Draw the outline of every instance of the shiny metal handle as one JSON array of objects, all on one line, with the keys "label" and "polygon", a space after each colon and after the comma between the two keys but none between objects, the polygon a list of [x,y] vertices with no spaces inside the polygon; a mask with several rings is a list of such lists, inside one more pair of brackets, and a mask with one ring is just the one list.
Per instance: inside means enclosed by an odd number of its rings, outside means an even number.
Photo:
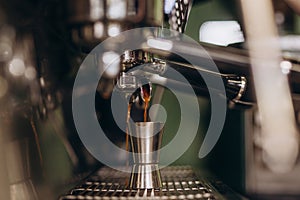
[{"label": "shiny metal handle", "polygon": [[[201,76],[212,77],[220,77],[223,81],[225,87],[226,97],[230,102],[234,102],[239,101],[242,97],[246,89],[247,83],[246,77],[232,74],[225,74],[219,73],[205,69],[202,68],[197,66],[193,66],[189,64],[181,63],[180,62],[168,61],[167,63],[173,68],[179,72],[184,75],[187,75],[192,86],[199,89],[206,90],[208,94],[208,92],[206,88],[206,85],[204,81],[201,77]],[[166,70],[162,76],[168,76],[168,71]],[[217,89],[213,91],[217,92],[222,93],[222,91],[218,91]]]},{"label": "shiny metal handle", "polygon": [[[247,81],[246,77],[232,74],[228,74],[218,73],[196,66],[180,62],[170,61],[162,61],[158,61],[144,64],[138,66],[139,71],[145,74],[149,73],[149,75],[151,82],[162,85],[166,84],[166,81],[170,84],[176,86],[175,88],[180,89],[178,90],[186,91],[187,84],[182,82],[171,74],[174,69],[184,76],[188,77],[189,83],[193,88],[196,94],[202,96],[209,96],[209,90],[214,92],[218,94],[224,94],[224,92],[217,88],[207,88],[206,84],[202,77],[203,76],[214,78],[219,77],[221,78],[224,84],[226,96],[222,96],[227,99],[231,106],[234,104],[236,104],[247,107],[253,105],[249,102],[245,102],[241,100],[247,88]],[[151,79],[151,74],[158,74],[162,77],[167,79],[165,80],[157,79],[157,77],[152,77]],[[135,72],[135,74],[139,74],[139,72]]]},{"label": "shiny metal handle", "polygon": [[[122,69],[125,73],[129,72],[136,76],[148,76],[151,82],[162,85],[166,84],[166,80],[157,79],[151,75],[157,74],[161,77],[166,78],[169,84],[173,84],[180,90],[185,91],[185,88],[189,86],[172,75],[172,71],[175,70],[184,76],[189,80],[189,84],[193,87],[197,95],[208,96],[209,92],[205,82],[202,77],[203,76],[210,78],[216,78],[220,77],[224,84],[226,96],[224,96],[224,92],[217,88],[208,88],[212,91],[219,94],[223,94],[224,98],[228,99],[229,105],[237,104],[249,107],[252,103],[243,101],[243,96],[247,88],[247,80],[245,76],[238,75],[232,74],[226,74],[218,72],[213,71],[204,67],[201,67],[201,63],[205,63],[206,58],[202,58],[200,54],[198,58],[199,62],[199,66],[195,66],[183,61],[174,61],[171,56],[164,59],[158,59],[157,56],[165,57],[164,54],[166,52],[159,52],[151,53],[139,50],[137,51],[132,51],[125,53],[123,57],[122,65]],[[126,56],[127,54],[131,56]]]}]

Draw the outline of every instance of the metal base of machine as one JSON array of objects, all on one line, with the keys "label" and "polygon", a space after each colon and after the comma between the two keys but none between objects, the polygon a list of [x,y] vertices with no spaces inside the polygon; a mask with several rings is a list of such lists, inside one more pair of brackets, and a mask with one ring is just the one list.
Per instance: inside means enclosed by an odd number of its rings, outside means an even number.
[{"label": "metal base of machine", "polygon": [[116,170],[106,167],[102,168],[95,174],[89,177],[81,184],[71,190],[66,194],[60,197],[60,200],[89,199],[97,200],[112,199],[118,200],[119,199],[125,199],[129,200],[134,199],[174,199],[172,200],[181,199],[221,200],[229,199],[228,200],[236,199],[237,200],[245,199],[234,192],[227,186],[222,183],[222,182],[211,179],[207,179],[201,176],[198,171],[188,166],[172,166],[161,169],[162,187],[155,189],[135,189],[129,187],[129,183],[130,173],[126,173],[120,170]]}]

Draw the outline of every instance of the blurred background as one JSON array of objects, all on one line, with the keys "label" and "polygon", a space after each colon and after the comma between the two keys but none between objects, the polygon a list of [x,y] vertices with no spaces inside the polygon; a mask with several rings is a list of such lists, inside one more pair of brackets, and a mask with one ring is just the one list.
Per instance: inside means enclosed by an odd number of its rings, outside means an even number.
[{"label": "blurred background", "polygon": [[[227,193],[237,193],[249,199],[298,199],[300,195],[299,133],[298,128],[300,121],[300,44],[300,4],[295,0],[264,0],[192,0],[56,0],[1,0],[0,6],[0,199],[57,199],[82,182],[88,175],[106,166],[94,158],[82,143],[75,128],[72,111],[72,96],[74,80],[81,64],[94,47],[107,38],[115,36],[123,31],[135,28],[152,26],[170,29],[183,33],[200,43],[217,66],[225,86],[226,96],[227,107],[225,124],[216,145],[206,157],[200,159],[198,154],[211,121],[211,103],[205,82],[195,71],[204,72],[212,76],[216,74],[203,64],[206,57],[193,54],[194,45],[184,41],[178,41],[185,54],[199,60],[198,68],[190,69],[186,60],[155,47],[148,51],[142,50],[124,52],[124,56],[118,60],[116,73],[111,74],[105,72],[99,81],[96,91],[85,90],[84,94],[95,93],[95,108],[100,125],[109,139],[119,147],[126,149],[126,135],[116,123],[111,110],[111,95],[117,79],[125,78],[124,86],[119,94],[121,99],[126,92],[133,90],[125,81],[131,81],[121,73],[143,64],[165,67],[165,63],[191,79],[190,83],[195,90],[201,115],[197,135],[192,144],[184,154],[171,165],[178,166],[191,166],[195,169],[221,180],[225,185],[212,187],[220,194],[216,199],[236,199]],[[150,80],[153,87],[151,104],[158,103],[164,107],[167,114],[163,145],[169,144],[177,132],[181,117],[179,104],[173,92]],[[143,112],[144,103],[138,93],[134,98],[131,118],[138,119]],[[118,117],[126,123],[127,105],[125,100],[120,105]],[[177,82],[180,93],[186,96],[188,103],[192,96],[185,93],[184,86]],[[127,157],[121,155],[115,158],[122,164],[126,163]],[[95,61],[96,66],[103,69],[106,63]],[[118,49],[118,41],[107,48]],[[156,73],[168,79],[168,75],[149,70]],[[94,55],[96,60],[103,55]],[[192,116],[185,116],[187,120]]]}]

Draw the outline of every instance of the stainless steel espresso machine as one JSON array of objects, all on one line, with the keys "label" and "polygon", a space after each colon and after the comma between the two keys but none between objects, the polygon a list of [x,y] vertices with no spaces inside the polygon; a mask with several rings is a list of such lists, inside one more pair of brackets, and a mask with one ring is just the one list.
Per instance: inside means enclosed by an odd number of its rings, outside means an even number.
[{"label": "stainless steel espresso machine", "polygon": [[0,2],[0,193],[0,199],[154,199],[296,199],[300,197],[299,140],[299,55],[297,24],[298,20],[293,1],[230,0],[225,2],[220,0],[90,0],[12,0],[8,2]]}]

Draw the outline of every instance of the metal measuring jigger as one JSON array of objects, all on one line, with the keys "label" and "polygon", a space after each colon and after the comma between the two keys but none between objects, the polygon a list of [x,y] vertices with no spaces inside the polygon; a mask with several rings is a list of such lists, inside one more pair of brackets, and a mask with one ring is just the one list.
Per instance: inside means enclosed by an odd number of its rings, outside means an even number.
[{"label": "metal measuring jigger", "polygon": [[133,159],[134,163],[132,169],[130,180],[130,188],[138,189],[161,188],[162,184],[161,177],[158,164],[159,162],[159,150],[161,146],[163,131],[164,124],[159,122],[136,122],[129,125],[130,130],[130,134],[131,146],[133,154]]}]

